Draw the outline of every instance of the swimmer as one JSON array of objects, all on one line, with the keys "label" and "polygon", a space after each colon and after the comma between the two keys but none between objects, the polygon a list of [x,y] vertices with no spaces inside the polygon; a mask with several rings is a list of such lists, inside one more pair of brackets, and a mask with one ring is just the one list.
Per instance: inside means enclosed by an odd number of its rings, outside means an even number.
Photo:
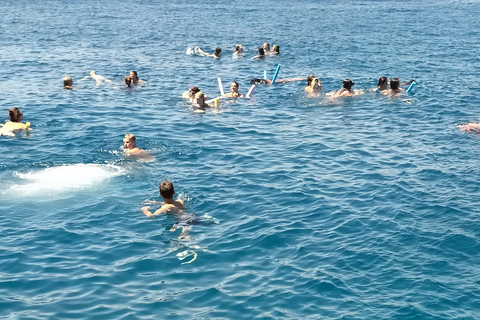
[{"label": "swimmer", "polygon": [[217,59],[220,58],[221,53],[221,49],[220,47],[216,47],[214,54],[210,54],[205,52],[198,47],[195,48],[195,53],[198,55],[209,57],[213,57]]},{"label": "swimmer", "polygon": [[125,76],[124,78],[125,86],[127,87],[131,87],[132,79],[130,76]]},{"label": "swimmer", "polygon": [[[250,82],[250,83],[255,84],[266,84],[270,85],[272,84],[272,80],[267,79],[253,78]],[[302,78],[296,78],[282,79],[278,79],[274,82],[277,83],[285,83],[297,81],[303,81],[307,79],[304,77],[300,77]]]},{"label": "swimmer", "polygon": [[258,47],[258,55],[255,56],[250,59],[261,59],[265,58],[265,52],[263,47]]},{"label": "swimmer", "polygon": [[279,49],[280,50],[278,45],[274,44],[276,45],[273,45],[272,51],[271,54],[278,54],[280,53]]},{"label": "swimmer", "polygon": [[321,85],[322,85],[319,79],[318,79],[313,75],[311,75],[307,77],[307,86],[303,89],[309,93],[315,93],[321,91]]},{"label": "swimmer", "polygon": [[400,87],[400,80],[397,78],[392,78],[390,82],[390,89],[384,90],[383,89],[382,94],[383,94],[391,96],[400,94],[405,93],[405,90],[401,88]]},{"label": "swimmer", "polygon": [[350,97],[352,96],[364,94],[364,92],[362,91],[355,92],[351,89],[354,84],[352,80],[348,79],[344,79],[342,84],[342,88],[335,93],[334,96],[339,97],[339,96],[346,97]]},{"label": "swimmer", "polygon": [[244,97],[244,95],[237,92],[239,87],[238,83],[234,81],[230,85],[230,92],[222,96],[225,97],[236,98],[240,97]]},{"label": "swimmer", "polygon": [[237,44],[235,47],[235,52],[232,54],[237,55],[243,55],[243,46],[241,44]]},{"label": "swimmer", "polygon": [[69,89],[70,91],[73,87],[73,81],[71,77],[69,76],[67,76],[63,78],[63,88],[65,89]]},{"label": "swimmer", "polygon": [[148,156],[148,154],[145,150],[141,149],[136,146],[136,139],[135,135],[131,134],[128,134],[124,136],[123,140],[124,154],[130,156]]},{"label": "swimmer", "polygon": [[196,93],[200,92],[200,90],[199,88],[195,86],[191,86],[188,91],[185,91],[182,95],[181,97],[185,99],[189,99],[191,101],[189,102],[194,102],[195,96]]},{"label": "swimmer", "polygon": [[90,74],[90,76],[87,76],[81,80],[79,81],[82,81],[90,77],[96,81],[96,85],[100,85],[103,82],[111,82],[113,81],[109,80],[102,76],[97,74],[96,73],[95,71],[91,71]]},{"label": "swimmer", "polygon": [[271,51],[269,43],[265,42],[263,45],[263,48],[266,55],[267,53],[267,55],[271,53]]},{"label": "swimmer", "polygon": [[462,131],[469,132],[480,132],[480,115],[479,117],[479,123],[469,123],[464,125],[460,125],[456,126]]},{"label": "swimmer", "polygon": [[135,84],[139,84],[147,82],[143,80],[138,78],[138,76],[137,71],[130,71],[130,75],[132,83]]},{"label": "swimmer", "polygon": [[148,210],[151,206],[145,206],[141,208],[142,212],[148,217],[154,217],[159,215],[170,210],[177,211],[184,208],[184,203],[182,199],[174,200],[173,196],[175,193],[172,181],[162,181],[159,187],[160,195],[163,199],[163,202],[161,207],[153,213]]},{"label": "swimmer", "polygon": [[382,91],[388,89],[388,78],[383,76],[379,78],[378,82],[377,87],[373,89],[369,89],[368,91]]},{"label": "swimmer", "polygon": [[27,130],[32,130],[34,129],[30,128],[30,123],[28,122],[25,124],[21,123],[22,119],[23,119],[23,115],[17,107],[16,107],[9,109],[7,112],[9,116],[10,120],[11,121],[7,121],[4,125],[0,124],[2,126],[0,129],[0,136],[4,135],[5,136],[14,136],[14,131],[24,130],[29,131]]},{"label": "swimmer", "polygon": [[192,105],[198,108],[203,109],[210,107],[212,107],[205,102],[205,97],[203,93],[203,92],[200,91],[195,94],[195,99]]}]

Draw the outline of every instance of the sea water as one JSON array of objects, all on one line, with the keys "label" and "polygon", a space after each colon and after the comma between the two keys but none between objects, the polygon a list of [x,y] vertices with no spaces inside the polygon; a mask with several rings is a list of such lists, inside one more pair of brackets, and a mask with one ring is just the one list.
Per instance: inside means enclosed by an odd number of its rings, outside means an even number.
[{"label": "sea water", "polygon": [[[479,1],[292,1],[282,0],[250,1],[117,1],[1,0],[0,5],[0,111],[6,121],[8,108],[18,107],[35,130],[0,139],[0,319],[480,319],[479,135],[459,131],[456,125],[478,120],[480,101],[478,97],[480,8]],[[315,75],[322,81],[323,93],[315,98],[304,95],[305,81],[270,86],[258,85],[251,98],[220,102],[219,108],[196,115],[179,96],[194,84],[210,98],[219,95],[218,76],[227,92],[230,81],[238,81],[241,93],[247,93],[251,78],[262,78],[265,69],[271,78],[278,64],[282,64],[278,79]],[[181,230],[169,231],[179,218],[168,214],[149,220],[139,209],[150,201],[161,201],[157,186],[164,179],[173,180],[177,196],[185,200],[187,213],[196,217],[188,238],[179,239]],[[358,97],[332,100],[324,94],[339,89],[344,78],[353,79],[356,90],[374,88],[380,75],[418,81],[411,94],[392,98],[370,92]],[[123,135],[136,134],[138,146],[151,152],[152,161],[125,157],[121,149]],[[280,45],[280,55],[262,60],[251,60],[262,42]],[[128,89],[121,83],[130,70],[136,70],[146,84]],[[210,53],[219,45],[223,55],[219,60],[185,53],[197,46]],[[113,82],[97,86],[92,79],[82,80],[92,69]],[[62,90],[62,78],[67,75],[73,78],[74,90]],[[237,42],[245,47],[244,55],[233,59],[232,54]]]}]

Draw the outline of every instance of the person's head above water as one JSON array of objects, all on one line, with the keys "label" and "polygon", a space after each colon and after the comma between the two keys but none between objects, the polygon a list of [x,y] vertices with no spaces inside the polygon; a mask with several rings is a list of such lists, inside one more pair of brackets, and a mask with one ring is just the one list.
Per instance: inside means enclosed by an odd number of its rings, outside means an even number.
[{"label": "person's head above water", "polygon": [[276,54],[277,54],[281,53],[279,52],[280,48],[279,50],[279,45],[275,45],[277,44],[273,45],[272,52]]},{"label": "person's head above water", "polygon": [[265,56],[265,51],[263,47],[258,47],[258,55],[261,56]]},{"label": "person's head above water", "polygon": [[23,118],[23,115],[17,107],[16,107],[9,109],[7,112],[9,116],[11,122],[21,122]]},{"label": "person's head above water", "polygon": [[354,85],[353,81],[349,79],[344,79],[342,85],[342,87],[350,91],[352,86]]},{"label": "person's head above water", "polygon": [[390,89],[393,90],[398,90],[400,85],[400,81],[399,78],[392,78],[390,82]]},{"label": "person's head above water", "polygon": [[136,84],[139,80],[137,71],[130,71],[130,76],[133,83]]},{"label": "person's head above water", "polygon": [[238,89],[239,87],[238,83],[234,81],[234,83],[233,81],[230,85],[231,92],[238,93]]},{"label": "person's head above water", "polygon": [[221,55],[221,48],[220,47],[216,47],[214,55],[218,57]]},{"label": "person's head above water", "polygon": [[199,106],[203,106],[205,103],[205,97],[203,93],[203,92],[200,91],[195,94],[195,101]]},{"label": "person's head above water", "polygon": [[386,89],[388,85],[388,78],[383,76],[379,78],[377,86],[378,89]]},{"label": "person's head above water", "polygon": [[195,86],[191,86],[188,91],[189,95],[190,98],[193,99],[195,98],[196,93],[200,92],[200,89],[199,88]]},{"label": "person's head above water", "polygon": [[132,149],[136,148],[136,139],[135,135],[131,134],[128,134],[124,136],[123,140],[124,148],[127,149]]},{"label": "person's head above water", "polygon": [[69,76],[67,76],[63,78],[63,88],[66,89],[72,89],[73,83],[73,81],[71,77]]},{"label": "person's head above water", "polygon": [[173,184],[171,181],[165,180],[166,181],[162,181],[159,187],[160,194],[163,198],[167,198],[168,199],[173,198],[173,196],[175,193]]},{"label": "person's head above water", "polygon": [[126,87],[130,87],[132,82],[132,80],[131,76],[125,76],[124,79]]},{"label": "person's head above water", "polygon": [[238,54],[243,53],[243,46],[241,44],[237,44],[235,47],[235,53],[237,53]]},{"label": "person's head above water", "polygon": [[96,75],[96,72],[95,71],[91,71],[90,74],[90,76]]},{"label": "person's head above water", "polygon": [[264,50],[266,53],[270,52],[270,47],[269,43],[265,42],[263,45]]}]

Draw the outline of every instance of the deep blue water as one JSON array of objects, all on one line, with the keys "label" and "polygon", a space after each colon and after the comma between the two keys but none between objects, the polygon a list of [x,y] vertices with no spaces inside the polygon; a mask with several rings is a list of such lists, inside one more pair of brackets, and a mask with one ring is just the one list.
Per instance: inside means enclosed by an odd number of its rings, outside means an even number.
[{"label": "deep blue water", "polygon": [[[456,125],[478,119],[480,1],[250,1],[58,1],[0,1],[0,115],[7,119],[6,109],[18,106],[35,131],[0,140],[0,319],[480,319],[479,135],[459,131]],[[304,96],[304,81],[272,86],[257,86],[251,100],[242,99],[196,115],[179,97],[190,85],[198,85],[210,98],[219,94],[217,77],[222,77],[225,88],[235,79],[245,94],[253,77],[262,77],[265,69],[271,77],[278,63],[282,64],[279,79],[314,74],[321,79],[325,92],[339,89],[344,78],[354,79],[356,89],[373,89],[379,76],[418,80],[412,95],[394,98],[372,94],[340,100]],[[158,183],[165,179],[173,180],[177,194],[186,200],[187,211],[204,223],[192,226],[190,241],[177,239],[181,231],[170,232],[175,216],[148,219],[139,211],[145,200],[158,200]],[[136,134],[139,147],[149,150],[156,160],[149,162],[125,158],[120,148],[126,133]],[[260,61],[250,59],[263,42],[280,44],[281,55]],[[211,53],[217,45],[224,49],[221,60],[185,55],[186,48],[198,46]],[[136,70],[147,84],[127,91],[120,85],[129,70]],[[92,70],[114,81],[113,85],[96,86],[93,80],[79,81]],[[245,46],[245,57],[232,59],[231,53],[238,42]],[[76,89],[62,90],[62,77],[71,75]]]}]

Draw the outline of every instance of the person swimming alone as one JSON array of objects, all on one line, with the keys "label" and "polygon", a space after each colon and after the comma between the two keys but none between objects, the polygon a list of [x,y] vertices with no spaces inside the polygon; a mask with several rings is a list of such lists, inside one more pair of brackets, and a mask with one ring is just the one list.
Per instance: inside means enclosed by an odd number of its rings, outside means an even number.
[{"label": "person swimming alone", "polygon": [[244,52],[243,46],[241,44],[237,44],[235,47],[235,50],[233,54],[236,55],[243,55],[243,50]]},{"label": "person swimming alone", "polygon": [[8,121],[4,124],[0,124],[1,128],[0,129],[0,136],[15,136],[14,132],[22,130],[33,130],[30,126],[29,122],[25,123],[21,123],[22,119],[23,119],[23,115],[17,107],[16,107],[9,109],[7,112],[9,116],[10,120],[11,121]]},{"label": "person swimming alone", "polygon": [[71,77],[69,76],[67,76],[62,79],[63,81],[63,88],[66,89],[70,90],[73,89],[73,81]]},{"label": "person swimming alone", "polygon": [[96,81],[96,85],[99,85],[103,83],[104,82],[112,82],[111,80],[107,79],[104,77],[100,75],[96,74],[96,72],[95,71],[91,71],[89,76],[87,76],[81,80],[79,81],[82,81],[89,78],[90,77]]},{"label": "person swimming alone", "polygon": [[128,134],[124,136],[123,141],[123,146],[125,155],[132,156],[138,156],[136,157],[143,156],[147,156],[149,155],[145,150],[141,149],[136,146],[136,139],[135,135],[131,134]]}]

